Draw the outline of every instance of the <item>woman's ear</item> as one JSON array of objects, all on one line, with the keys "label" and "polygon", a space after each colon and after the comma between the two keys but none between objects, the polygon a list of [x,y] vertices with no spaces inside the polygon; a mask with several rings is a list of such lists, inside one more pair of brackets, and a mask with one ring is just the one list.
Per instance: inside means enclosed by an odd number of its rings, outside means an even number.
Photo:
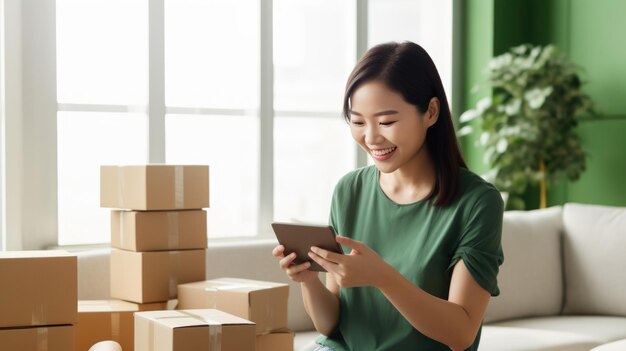
[{"label": "woman's ear", "polygon": [[426,118],[426,126],[429,127],[433,125],[437,122],[439,116],[440,110],[440,102],[438,98],[437,97],[433,97],[429,102],[429,104],[426,112],[424,117]]}]

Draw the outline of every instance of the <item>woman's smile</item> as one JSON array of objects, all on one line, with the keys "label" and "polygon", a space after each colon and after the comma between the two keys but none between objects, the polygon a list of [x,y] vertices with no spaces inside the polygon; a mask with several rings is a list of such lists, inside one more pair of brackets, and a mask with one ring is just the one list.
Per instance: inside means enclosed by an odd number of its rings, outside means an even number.
[{"label": "woman's smile", "polygon": [[386,160],[392,157],[395,152],[397,148],[398,147],[390,147],[392,148],[380,149],[370,149],[370,153],[375,160],[382,161]]}]

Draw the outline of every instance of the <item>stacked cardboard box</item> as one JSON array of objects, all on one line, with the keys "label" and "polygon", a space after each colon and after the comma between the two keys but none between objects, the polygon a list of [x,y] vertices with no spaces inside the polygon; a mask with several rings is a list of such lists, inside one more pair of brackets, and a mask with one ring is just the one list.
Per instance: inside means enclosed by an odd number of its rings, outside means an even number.
[{"label": "stacked cardboard box", "polygon": [[77,287],[77,257],[62,251],[14,251],[16,252],[0,252],[0,349],[5,350],[36,351],[42,350],[53,351],[61,351],[74,350],[74,325],[76,321]]},{"label": "stacked cardboard box", "polygon": [[251,321],[256,323],[256,351],[268,350],[293,351],[293,334],[287,327],[287,308],[289,289],[287,284],[254,280],[233,278],[221,278],[178,285],[178,309],[198,309],[207,308],[220,310]]},{"label": "stacked cardboard box", "polygon": [[146,312],[139,312],[135,314],[135,351],[142,351],[184,351],[188,350],[201,351],[255,351],[255,326],[252,322],[215,309],[200,309],[198,310],[158,311]]},{"label": "stacked cardboard box", "polygon": [[209,181],[208,166],[140,165],[136,166],[101,166],[101,207],[113,208],[111,215],[111,298],[139,304],[163,303],[176,298],[178,284],[205,279],[205,258],[207,243],[206,212],[201,209],[209,207]]}]

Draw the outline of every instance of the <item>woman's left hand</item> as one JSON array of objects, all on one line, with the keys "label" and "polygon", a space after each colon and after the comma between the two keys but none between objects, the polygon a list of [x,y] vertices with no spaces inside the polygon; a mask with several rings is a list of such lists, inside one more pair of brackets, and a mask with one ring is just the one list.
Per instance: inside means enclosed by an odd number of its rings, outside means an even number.
[{"label": "woman's left hand", "polygon": [[371,286],[380,287],[391,266],[381,259],[377,253],[362,242],[341,236],[336,236],[336,241],[343,246],[350,248],[351,252],[343,255],[316,247],[312,247],[309,255],[312,259],[323,267],[335,280],[340,287],[344,288],[366,286]]}]

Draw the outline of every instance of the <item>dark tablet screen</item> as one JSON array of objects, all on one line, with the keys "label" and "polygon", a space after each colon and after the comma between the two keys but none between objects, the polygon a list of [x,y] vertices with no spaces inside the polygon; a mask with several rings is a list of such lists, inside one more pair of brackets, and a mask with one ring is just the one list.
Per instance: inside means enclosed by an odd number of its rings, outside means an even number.
[{"label": "dark tablet screen", "polygon": [[308,255],[311,246],[314,246],[338,253],[343,254],[340,246],[335,240],[335,234],[333,228],[329,226],[322,226],[286,223],[272,223],[272,227],[279,243],[285,247],[284,255],[286,256],[293,252],[296,252],[295,264],[300,264],[307,261],[312,262],[309,270],[316,271],[325,272],[325,269],[311,259]]}]

